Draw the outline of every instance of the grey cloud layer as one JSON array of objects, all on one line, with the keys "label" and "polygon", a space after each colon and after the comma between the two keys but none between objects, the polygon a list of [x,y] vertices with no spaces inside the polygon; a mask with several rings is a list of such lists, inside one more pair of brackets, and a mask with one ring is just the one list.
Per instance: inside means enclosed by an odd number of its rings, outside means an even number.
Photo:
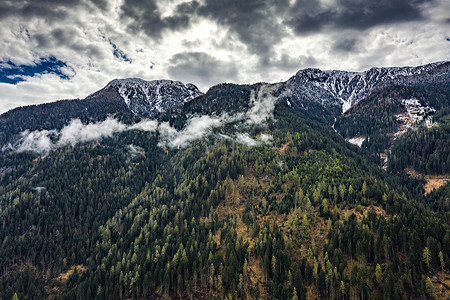
[{"label": "grey cloud layer", "polygon": [[287,24],[293,28],[297,34],[301,34],[319,31],[326,26],[331,29],[344,29],[349,28],[359,30],[364,30],[368,28],[382,24],[395,23],[416,20],[423,18],[422,9],[421,5],[428,2],[433,2],[433,0],[419,0],[415,1],[407,0],[337,0],[332,6],[325,6],[322,1],[316,0],[297,0],[292,8],[293,14]]},{"label": "grey cloud layer", "polygon": [[248,0],[244,1],[236,0],[206,0],[204,5],[199,8],[200,15],[205,16],[225,26],[238,36],[241,41],[248,46],[251,52],[263,57],[272,54],[274,45],[280,42],[282,37],[286,35],[285,30],[281,23],[289,3],[289,0]]},{"label": "grey cloud layer", "polygon": [[236,79],[238,72],[238,67],[232,62],[223,61],[202,52],[184,52],[174,55],[169,61],[171,65],[168,69],[168,74],[174,79],[186,82],[205,82],[211,85],[220,81],[233,81]]},{"label": "grey cloud layer", "polygon": [[[251,52],[258,55],[264,56],[272,53],[274,45],[280,42],[283,37],[287,35],[287,30],[292,29],[297,35],[308,34],[320,31],[325,27],[329,30],[346,29],[364,30],[371,27],[384,24],[397,23],[423,19],[423,5],[435,2],[435,0],[345,0],[326,1],[322,0],[297,0],[292,3],[288,0],[212,0],[180,2],[170,15],[162,16],[159,6],[164,5],[164,1],[152,0],[124,0],[120,7],[120,18],[122,25],[134,32],[143,32],[153,38],[162,38],[164,31],[183,31],[202,18],[206,18],[224,27],[246,44]],[[41,18],[51,22],[62,21],[68,17],[68,10],[79,9],[86,13],[91,4],[103,11],[109,10],[111,4],[105,0],[66,0],[62,1],[50,0],[5,0],[0,3],[0,18],[16,17],[29,18]],[[67,33],[56,30],[53,33],[55,39],[63,42],[67,41]],[[169,0],[168,4],[175,1]]]},{"label": "grey cloud layer", "polygon": [[126,0],[122,6],[122,17],[134,20],[129,26],[134,30],[141,30],[153,37],[160,37],[163,30],[184,30],[199,18],[207,18],[223,26],[238,37],[248,47],[251,52],[264,58],[273,53],[273,46],[280,42],[287,34],[287,30],[291,29],[298,35],[309,34],[320,31],[325,27],[329,30],[344,29],[352,29],[360,31],[378,25],[418,20],[424,18],[422,11],[423,4],[435,2],[431,0],[338,0],[334,1],[312,0],[297,0],[292,3],[288,0],[218,0],[190,1],[179,4],[172,15],[167,17],[162,17],[158,10],[158,0]]},{"label": "grey cloud layer", "polygon": [[166,17],[162,17],[158,9],[158,0],[125,0],[121,7],[121,18],[124,20],[129,22],[128,28],[133,31],[142,31],[151,37],[160,38],[163,31],[166,30],[178,30],[187,28],[191,21],[190,11],[177,10],[173,15]]},{"label": "grey cloud layer", "polygon": [[47,21],[52,21],[63,20],[69,15],[67,10],[75,8],[90,2],[101,6],[101,0],[94,1],[72,0],[4,0],[0,2],[0,19],[11,17],[34,18],[43,18]]}]

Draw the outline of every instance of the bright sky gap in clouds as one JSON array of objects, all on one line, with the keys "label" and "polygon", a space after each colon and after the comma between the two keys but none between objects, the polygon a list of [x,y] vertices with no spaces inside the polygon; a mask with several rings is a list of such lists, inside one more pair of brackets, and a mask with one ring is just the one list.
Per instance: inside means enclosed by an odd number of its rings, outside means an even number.
[{"label": "bright sky gap in clouds", "polygon": [[146,80],[169,79],[193,83],[205,92],[211,85],[223,82],[252,83],[261,81],[274,82],[287,79],[300,69],[311,67],[357,71],[376,66],[393,66],[418,65],[450,59],[450,1],[446,0],[207,0],[189,1],[185,0],[0,0],[0,113],[19,106],[48,102],[60,99],[83,98],[102,87],[115,78],[139,77]]}]

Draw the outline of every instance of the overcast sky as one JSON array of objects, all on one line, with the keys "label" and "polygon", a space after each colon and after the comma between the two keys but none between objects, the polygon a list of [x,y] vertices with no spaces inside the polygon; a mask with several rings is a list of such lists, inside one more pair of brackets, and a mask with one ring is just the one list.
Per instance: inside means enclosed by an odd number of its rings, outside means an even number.
[{"label": "overcast sky", "polygon": [[14,107],[64,99],[83,98],[104,86],[114,78],[140,77],[147,80],[158,79],[170,79],[193,83],[205,92],[209,86],[222,82],[253,83],[261,81],[274,82],[287,79],[300,69],[311,67],[360,71],[376,66],[393,66],[418,65],[450,59],[450,1],[446,0],[199,0],[195,1],[175,0],[0,0],[0,114]]}]

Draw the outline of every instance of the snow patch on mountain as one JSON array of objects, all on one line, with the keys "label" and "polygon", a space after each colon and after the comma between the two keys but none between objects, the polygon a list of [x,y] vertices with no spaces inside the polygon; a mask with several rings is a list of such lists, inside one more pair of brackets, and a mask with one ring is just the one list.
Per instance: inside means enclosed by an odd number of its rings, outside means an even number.
[{"label": "snow patch on mountain", "polygon": [[397,120],[401,121],[401,125],[398,131],[394,134],[394,138],[398,138],[408,131],[408,129],[416,125],[417,125],[423,121],[425,126],[429,127],[433,126],[432,116],[436,110],[432,107],[423,105],[418,99],[413,98],[409,99],[402,99],[401,102],[402,105],[405,109],[405,111],[401,113],[396,115]]},{"label": "snow patch on mountain", "polygon": [[351,101],[349,100],[345,101],[347,100],[342,100],[342,113],[344,113],[350,109],[352,105]]},{"label": "snow patch on mountain", "polygon": [[366,140],[366,137],[354,137],[346,140],[348,141],[348,142],[361,148],[362,147],[362,143]]}]

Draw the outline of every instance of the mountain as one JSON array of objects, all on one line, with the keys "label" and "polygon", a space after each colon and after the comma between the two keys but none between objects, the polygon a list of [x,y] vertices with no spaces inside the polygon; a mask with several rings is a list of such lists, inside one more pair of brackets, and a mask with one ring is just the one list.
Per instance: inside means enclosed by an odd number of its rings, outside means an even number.
[{"label": "mountain", "polygon": [[[204,95],[194,84],[184,84],[178,81],[164,80],[147,81],[134,78],[113,80],[102,89],[83,99],[65,100],[39,105],[16,108],[0,116],[0,124],[5,130],[0,133],[0,142],[4,144],[15,135],[25,130],[60,129],[74,118],[78,118],[85,122],[104,120],[108,115],[115,115],[120,119],[130,119],[134,116],[145,117],[150,117],[179,108],[194,99]],[[332,124],[337,117],[372,94],[383,89],[398,85],[411,86],[417,86],[434,83],[448,83],[450,62],[439,62],[417,67],[373,68],[364,72],[324,71],[317,69],[307,69],[299,71],[287,81],[280,84],[275,96],[289,104],[293,109],[304,111],[305,115]],[[220,84],[210,89],[204,99],[208,102],[210,98],[217,102],[220,97],[216,97],[216,93],[228,94],[226,90],[234,85]],[[231,97],[226,99],[225,103],[220,105],[233,105],[235,99]]]},{"label": "mountain", "polygon": [[151,117],[177,107],[181,106],[185,103],[202,94],[197,87],[191,84],[184,84],[177,81],[163,80],[147,81],[140,79],[117,79],[112,81],[104,88],[84,99],[62,100],[55,102],[17,108],[0,115],[0,125],[3,129],[0,133],[0,144],[5,144],[13,139],[21,132],[27,130],[31,131],[60,129],[73,119],[77,118],[86,123],[105,120],[110,114],[121,120],[129,120],[136,116],[143,117]]},{"label": "mountain", "polygon": [[[421,172],[447,171],[449,120],[448,63],[438,63],[428,67],[379,69],[356,74],[339,71],[302,70],[285,83],[219,84],[202,94],[192,86],[166,81],[148,82],[132,79],[114,80],[104,88],[83,100],[71,100],[13,110],[0,116],[2,138],[13,145],[0,153],[0,298],[11,299],[16,293],[19,299],[297,299],[448,299],[450,228],[448,221],[449,184],[433,192],[425,193],[427,177],[406,175],[399,171],[411,164]],[[384,146],[377,142],[400,127],[399,114],[429,115],[437,125],[408,131],[392,144],[393,164],[386,172],[372,156],[379,152],[365,145]],[[365,134],[371,137],[359,148],[344,139]],[[345,100],[353,103],[351,108],[341,113]],[[45,153],[33,151],[36,146],[48,146]],[[28,146],[15,149],[15,138]]]},{"label": "mountain", "polygon": [[127,106],[134,114],[146,117],[150,117],[156,114],[162,113],[170,109],[178,107],[203,94],[194,84],[184,84],[178,81],[162,80],[147,81],[136,78],[130,78],[128,79],[116,79],[112,81],[102,90],[92,96],[96,96],[112,90],[118,93]]},{"label": "mountain", "polygon": [[[134,116],[149,117],[182,107],[186,103],[204,94],[195,86],[176,81],[164,80],[147,81],[130,77],[129,79],[115,79],[102,89],[82,100],[66,100],[14,109],[0,116],[0,124],[5,130],[0,133],[0,142],[4,144],[12,137],[24,130],[60,129],[73,118],[78,118],[85,122],[104,120],[108,115],[115,115],[121,119],[129,119]],[[385,88],[398,85],[411,86],[417,86],[434,83],[448,83],[450,62],[439,62],[417,67],[374,68],[363,72],[325,71],[317,69],[307,69],[299,71],[287,81],[281,83],[275,95],[296,109],[305,112],[306,117],[314,117],[332,124],[334,119],[372,94]],[[209,89],[205,101],[210,98],[217,102],[219,98],[214,93],[221,93],[226,95],[227,90],[234,85],[221,84]],[[219,105],[233,105],[234,98],[226,98],[226,103]]]},{"label": "mountain", "polygon": [[373,93],[388,86],[401,85],[414,85],[423,84],[426,82],[448,82],[448,78],[450,62],[439,62],[417,67],[373,68],[367,71],[362,72],[330,71],[323,71],[319,69],[307,69],[298,71],[297,74],[284,83],[282,90],[281,95],[289,98],[290,103],[307,109],[313,104],[318,104],[322,107],[331,111],[334,116],[344,113],[352,107]]}]

